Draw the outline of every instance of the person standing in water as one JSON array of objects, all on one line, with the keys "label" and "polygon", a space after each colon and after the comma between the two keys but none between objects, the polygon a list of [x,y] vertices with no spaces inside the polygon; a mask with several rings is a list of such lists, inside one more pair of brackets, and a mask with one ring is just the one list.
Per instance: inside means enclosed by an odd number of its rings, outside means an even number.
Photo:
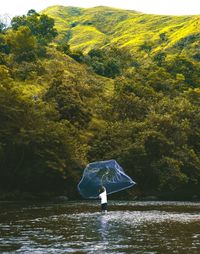
[{"label": "person standing in water", "polygon": [[105,213],[107,213],[107,194],[106,189],[103,185],[100,190],[100,194],[99,197],[101,200],[101,211]]}]

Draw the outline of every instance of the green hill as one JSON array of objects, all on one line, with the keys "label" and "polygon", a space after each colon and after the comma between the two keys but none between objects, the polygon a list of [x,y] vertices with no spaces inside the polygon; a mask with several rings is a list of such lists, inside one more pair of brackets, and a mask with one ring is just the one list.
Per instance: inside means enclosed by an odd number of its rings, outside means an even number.
[{"label": "green hill", "polygon": [[150,55],[154,55],[160,52],[167,52],[188,54],[188,48],[191,57],[194,56],[195,49],[199,44],[200,31],[199,33],[200,16],[166,16],[145,14],[133,11],[116,9],[102,6],[88,9],[72,7],[56,6],[51,6],[42,12],[55,19],[56,28],[59,32],[58,40],[63,40],[69,43],[72,50],[82,50],[86,53],[93,48],[102,47],[113,45],[121,48],[126,47],[133,53],[137,53],[142,47],[144,56]]}]

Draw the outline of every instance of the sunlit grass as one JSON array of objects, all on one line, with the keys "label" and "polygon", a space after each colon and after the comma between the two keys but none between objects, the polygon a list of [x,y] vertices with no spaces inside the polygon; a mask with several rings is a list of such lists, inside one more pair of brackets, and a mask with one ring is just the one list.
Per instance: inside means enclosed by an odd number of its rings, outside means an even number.
[{"label": "sunlit grass", "polygon": [[179,50],[177,46],[176,46],[179,41],[193,34],[198,33],[200,16],[173,16],[157,15],[143,14],[138,12],[118,9],[102,6],[88,9],[71,7],[53,6],[43,11],[55,19],[55,23],[59,33],[57,40],[67,40],[73,50],[81,50],[87,53],[90,49],[99,47],[99,48],[110,45],[115,45],[121,47],[127,47],[132,53],[136,53],[144,43],[150,43],[151,49],[147,54],[152,55],[164,50],[173,53]]}]

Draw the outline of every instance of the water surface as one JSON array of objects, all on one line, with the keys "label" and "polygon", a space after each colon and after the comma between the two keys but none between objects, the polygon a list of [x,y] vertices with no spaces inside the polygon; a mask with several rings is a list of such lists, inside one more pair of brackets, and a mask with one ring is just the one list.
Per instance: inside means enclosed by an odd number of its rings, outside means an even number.
[{"label": "water surface", "polygon": [[48,203],[0,203],[0,253],[31,253],[35,254],[52,253],[107,253],[111,254],[134,253],[154,254],[161,253],[200,254],[200,203],[184,202],[129,202],[109,201],[109,212],[101,215],[98,201],[78,201],[76,202],[68,202],[60,204]]}]

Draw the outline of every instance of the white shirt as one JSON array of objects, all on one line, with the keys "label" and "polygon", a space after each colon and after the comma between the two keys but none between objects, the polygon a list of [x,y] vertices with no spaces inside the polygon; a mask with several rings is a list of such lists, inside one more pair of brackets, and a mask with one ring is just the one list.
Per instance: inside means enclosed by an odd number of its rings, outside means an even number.
[{"label": "white shirt", "polygon": [[99,197],[101,200],[101,204],[107,203],[107,194],[106,190],[100,194]]}]

